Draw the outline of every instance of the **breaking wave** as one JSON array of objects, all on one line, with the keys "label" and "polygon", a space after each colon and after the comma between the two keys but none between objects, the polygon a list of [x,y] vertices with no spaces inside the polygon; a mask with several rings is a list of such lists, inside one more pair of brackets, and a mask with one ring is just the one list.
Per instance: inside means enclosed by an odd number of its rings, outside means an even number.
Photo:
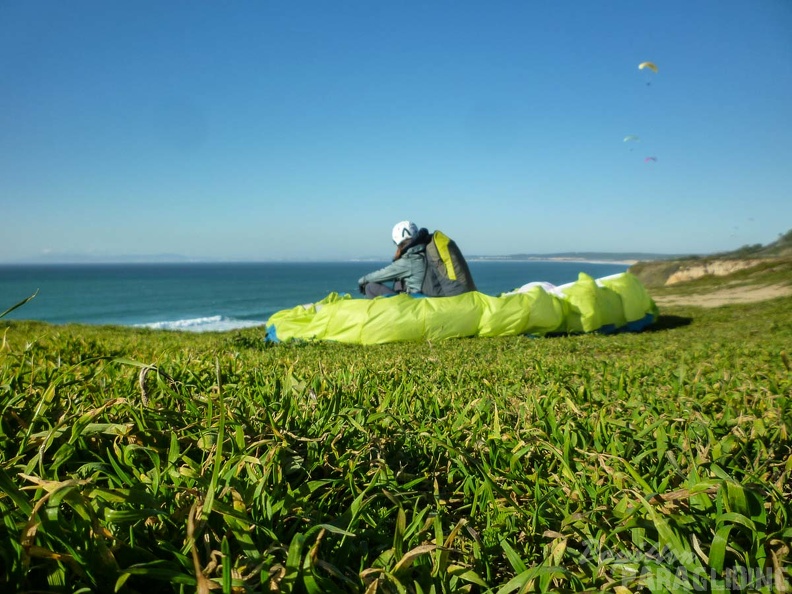
[{"label": "breaking wave", "polygon": [[140,324],[136,324],[135,327],[142,327],[160,330],[168,330],[198,332],[220,332],[245,328],[255,327],[264,325],[265,321],[249,320],[243,320],[219,316],[214,316],[168,321],[164,321]]}]

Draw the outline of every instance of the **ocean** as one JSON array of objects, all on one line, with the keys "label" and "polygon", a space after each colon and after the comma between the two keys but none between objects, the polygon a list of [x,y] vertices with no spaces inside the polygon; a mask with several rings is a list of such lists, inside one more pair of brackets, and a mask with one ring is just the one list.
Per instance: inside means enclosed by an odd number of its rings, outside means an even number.
[{"label": "ocean", "polygon": [[[146,327],[167,330],[204,331],[223,331],[264,325],[271,314],[279,310],[317,301],[334,291],[359,297],[356,281],[360,277],[387,264],[386,262],[356,261],[352,262],[299,263],[87,264],[37,265],[0,265],[0,313],[38,291],[34,299],[7,315],[4,319],[27,319],[59,324],[73,323]],[[498,295],[532,281],[543,281],[558,285],[573,281],[581,271],[597,278],[626,271],[627,264],[547,261],[469,261],[469,267],[479,290],[490,295]]]}]

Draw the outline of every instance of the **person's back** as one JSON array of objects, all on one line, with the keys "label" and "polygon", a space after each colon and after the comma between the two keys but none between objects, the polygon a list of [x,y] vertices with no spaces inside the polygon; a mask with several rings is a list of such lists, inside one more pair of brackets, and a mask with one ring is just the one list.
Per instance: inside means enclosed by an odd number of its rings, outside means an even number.
[{"label": "person's back", "polygon": [[[420,229],[410,221],[402,221],[394,226],[392,233],[392,239],[397,246],[397,250],[392,263],[385,267],[361,277],[358,282],[361,292],[369,298],[385,295],[391,295],[401,292],[420,293],[426,270],[425,249],[430,237],[426,229]],[[393,283],[389,285],[384,283]]]}]

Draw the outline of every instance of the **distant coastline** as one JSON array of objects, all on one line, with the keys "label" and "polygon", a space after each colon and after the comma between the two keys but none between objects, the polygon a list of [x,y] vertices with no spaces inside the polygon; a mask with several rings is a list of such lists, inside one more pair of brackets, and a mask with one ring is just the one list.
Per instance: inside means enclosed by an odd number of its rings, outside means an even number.
[{"label": "distant coastline", "polygon": [[596,259],[580,257],[553,257],[544,256],[522,257],[475,256],[466,258],[470,262],[559,262],[576,263],[599,264],[621,264],[630,266],[640,261],[633,259]]},{"label": "distant coastline", "polygon": [[562,252],[558,253],[538,254],[516,254],[501,256],[471,255],[466,258],[470,261],[523,261],[552,262],[589,263],[606,264],[622,264],[630,266],[642,261],[653,261],[679,258],[680,254],[667,254],[636,252],[615,253],[611,252]]},{"label": "distant coastline", "polygon": [[[109,256],[98,257],[75,255],[63,255],[51,257],[30,258],[13,261],[0,261],[1,266],[72,265],[99,265],[212,264],[303,263],[338,262],[386,262],[390,259],[380,256],[363,256],[333,260],[311,259],[253,259],[249,260],[237,259],[228,259],[190,258],[172,254],[153,255]],[[682,257],[679,255],[629,252],[625,253],[595,252],[567,252],[563,253],[494,255],[466,255],[467,261],[484,262],[557,262],[607,264],[622,264],[630,266],[638,262],[670,259]]]}]

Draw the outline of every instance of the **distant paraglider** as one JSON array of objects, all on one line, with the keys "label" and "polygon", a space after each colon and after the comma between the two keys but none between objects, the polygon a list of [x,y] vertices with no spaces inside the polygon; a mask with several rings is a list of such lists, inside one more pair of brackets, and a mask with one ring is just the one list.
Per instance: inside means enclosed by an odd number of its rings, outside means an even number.
[{"label": "distant paraglider", "polygon": [[[636,135],[628,135],[624,137],[623,142],[626,143],[630,143],[637,142],[641,139]],[[632,146],[631,148],[630,146],[630,150],[632,153],[633,149]]]},{"label": "distant paraglider", "polygon": [[658,69],[657,65],[652,62],[645,61],[639,64],[638,67],[639,70],[644,70],[646,77],[646,85],[651,87],[651,79],[654,75],[658,73]]},{"label": "distant paraglider", "polygon": [[[646,81],[646,86],[651,86],[651,82],[654,76],[659,72],[659,67],[653,62],[645,61],[638,64],[638,69],[642,71]],[[623,137],[623,143],[629,143],[631,153],[634,149],[634,145],[630,144],[640,141],[640,136],[633,134],[628,134]],[[658,160],[656,156],[647,156],[643,159],[645,164],[652,164],[657,162]],[[649,142],[649,146],[644,146],[642,150],[643,151],[653,150],[651,139]]]}]

